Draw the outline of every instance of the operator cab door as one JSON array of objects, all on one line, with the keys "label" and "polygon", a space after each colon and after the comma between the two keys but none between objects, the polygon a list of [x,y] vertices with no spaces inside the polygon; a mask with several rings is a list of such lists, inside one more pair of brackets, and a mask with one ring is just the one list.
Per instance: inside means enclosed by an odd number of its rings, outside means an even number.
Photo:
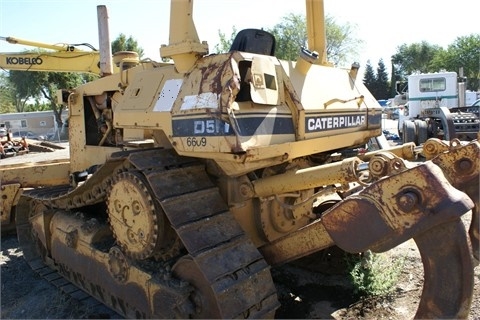
[{"label": "operator cab door", "polygon": [[251,97],[253,102],[260,104],[272,105],[276,105],[280,104],[277,75],[274,62],[272,61],[270,57],[258,56],[254,56],[252,60],[252,64],[249,76],[247,72],[247,80],[249,80]]}]

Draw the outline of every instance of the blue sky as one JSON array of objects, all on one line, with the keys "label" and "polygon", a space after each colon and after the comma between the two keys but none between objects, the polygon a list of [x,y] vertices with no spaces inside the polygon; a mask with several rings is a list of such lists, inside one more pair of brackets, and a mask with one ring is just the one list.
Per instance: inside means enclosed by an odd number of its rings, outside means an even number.
[{"label": "blue sky", "polygon": [[[134,1],[118,0],[0,0],[0,36],[9,36],[51,44],[60,43],[89,43],[98,49],[97,5],[106,5],[108,10],[110,35],[112,41],[121,33],[134,37],[145,52],[145,57],[160,61],[159,49],[161,45],[168,43],[170,0],[138,0]],[[400,1],[384,0],[324,0],[325,12],[334,17],[338,24],[350,23],[354,28],[354,36],[364,41],[355,60],[359,61],[363,68],[369,59],[375,69],[381,57],[387,65],[399,45],[425,41],[445,48],[458,37],[480,32],[480,0],[462,0],[454,2],[427,0],[404,0]],[[245,28],[268,28],[273,26],[290,12],[303,14],[305,10],[305,1],[298,0],[195,0],[193,14],[200,40],[208,41],[212,53],[218,40],[218,29],[230,36],[233,25],[239,30]],[[0,52],[20,52],[27,48],[0,41]]]}]

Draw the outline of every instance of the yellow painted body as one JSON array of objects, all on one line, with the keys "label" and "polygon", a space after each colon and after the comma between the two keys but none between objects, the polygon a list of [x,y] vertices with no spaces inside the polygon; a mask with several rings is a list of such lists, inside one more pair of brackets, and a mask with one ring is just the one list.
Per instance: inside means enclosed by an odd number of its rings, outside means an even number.
[{"label": "yellow painted body", "polygon": [[0,65],[1,69],[24,71],[64,72],[82,72],[95,74],[99,74],[100,70],[98,66],[99,56],[98,52],[40,52],[36,53],[0,53]]},{"label": "yellow painted body", "polygon": [[[155,146],[173,148],[181,155],[214,160],[228,175],[235,176],[270,164],[276,164],[314,153],[364,144],[371,138],[381,134],[381,110],[360,79],[351,78],[348,70],[312,65],[306,76],[295,69],[295,63],[282,61],[275,58],[240,52],[201,57],[189,73],[179,74],[172,64],[160,64],[144,63],[120,73],[77,88],[70,98],[70,133],[73,171],[82,170],[88,166],[101,163],[107,154],[125,148],[130,141],[153,139]],[[106,125],[110,130],[103,141],[119,139],[119,133],[121,140],[100,151],[98,143],[106,136],[87,131],[84,112],[91,112],[98,115],[107,111],[99,109],[91,103],[108,92],[105,104],[110,104]],[[239,76],[248,66],[260,80],[266,75],[273,77],[274,87],[268,88],[261,82],[246,84],[252,100],[236,101],[235,96],[240,90],[242,80]],[[248,123],[255,122],[254,127],[242,128],[241,122]],[[117,91],[118,83],[125,85],[125,90]]]},{"label": "yellow painted body", "polygon": [[63,160],[54,160],[42,162],[17,164],[13,165],[0,165],[0,197],[2,200],[0,206],[1,225],[3,230],[15,227],[14,217],[11,210],[18,204],[21,195],[24,188],[36,188],[60,185],[69,183],[69,174],[70,164],[67,158]]},{"label": "yellow painted body", "polygon": [[[4,52],[0,53],[0,68],[7,70],[28,71],[53,72],[72,72],[89,73],[97,75],[101,75],[100,64],[100,51],[89,51],[81,50],[73,46],[67,45],[53,45],[45,43],[27,40],[11,37],[0,37],[0,39],[4,40],[12,44],[16,44],[30,46],[36,48],[38,52]],[[118,66],[114,66],[114,72],[118,72]],[[45,50],[38,50],[39,49],[47,49]]]}]

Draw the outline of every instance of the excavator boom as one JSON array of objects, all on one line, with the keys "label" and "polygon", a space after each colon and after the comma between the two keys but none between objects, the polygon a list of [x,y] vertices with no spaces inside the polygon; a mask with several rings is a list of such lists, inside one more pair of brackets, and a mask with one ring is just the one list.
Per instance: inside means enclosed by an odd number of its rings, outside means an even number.
[{"label": "excavator boom", "polygon": [[[63,44],[57,44],[55,45],[39,42],[27,40],[13,37],[0,37],[0,40],[3,40],[11,44],[16,44],[29,46],[33,47],[53,50],[61,52],[63,51],[74,52],[88,52],[83,50],[78,49],[75,45]],[[98,51],[96,50],[92,48],[93,51]]]},{"label": "excavator boom", "polygon": [[102,76],[108,75],[118,71],[118,66],[113,66],[109,35],[108,34],[108,14],[105,6],[97,5],[100,50],[97,50],[92,46],[88,44],[80,44],[92,48],[88,51],[79,49],[79,45],[63,44],[51,44],[11,37],[0,37],[0,39],[9,43],[30,46],[38,49],[35,52],[0,53],[0,68],[6,70],[30,71],[51,72],[70,72],[89,73]]},{"label": "excavator boom", "polygon": [[62,52],[49,52],[27,53],[0,53],[0,68],[7,70],[32,71],[51,72],[80,72],[85,73],[100,74],[99,61],[99,52],[88,52],[80,51],[82,52],[60,51]]}]

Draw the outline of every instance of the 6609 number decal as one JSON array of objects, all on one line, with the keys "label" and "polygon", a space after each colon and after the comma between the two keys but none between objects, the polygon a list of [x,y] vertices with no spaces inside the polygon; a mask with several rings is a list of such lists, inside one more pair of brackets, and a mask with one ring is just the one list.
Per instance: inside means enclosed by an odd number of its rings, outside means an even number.
[{"label": "6609 number decal", "polygon": [[204,147],[207,145],[207,141],[206,137],[188,137],[186,140],[186,142],[187,146],[192,147]]}]

